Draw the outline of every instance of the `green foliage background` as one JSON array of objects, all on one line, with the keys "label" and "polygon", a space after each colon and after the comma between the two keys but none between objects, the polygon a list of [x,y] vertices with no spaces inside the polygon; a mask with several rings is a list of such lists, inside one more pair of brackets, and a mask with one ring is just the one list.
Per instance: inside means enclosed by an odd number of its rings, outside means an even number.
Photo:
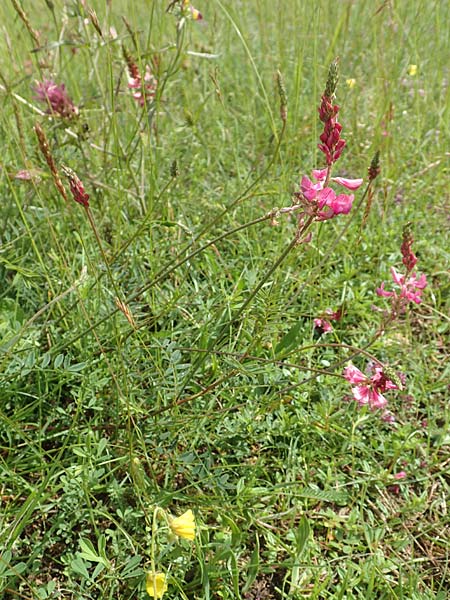
[{"label": "green foliage background", "polygon": [[[193,507],[199,529],[194,547],[161,539],[156,556],[159,569],[170,569],[168,598],[313,598],[445,598],[449,584],[446,500],[448,493],[448,228],[449,20],[446,2],[394,1],[197,2],[205,19],[187,23],[177,40],[175,16],[162,1],[93,2],[103,36],[96,32],[81,1],[19,3],[40,39],[37,45],[13,1],[1,4],[0,96],[1,100],[0,245],[0,590],[4,598],[145,598],[144,573],[150,569],[152,510],[156,504],[176,514]],[[317,109],[330,61],[339,54],[341,77],[337,95],[347,148],[335,171],[343,176],[364,177],[375,151],[380,148],[382,169],[366,224],[363,206],[351,215],[314,226],[312,243],[294,249],[236,321],[235,314],[294,237],[296,222],[282,217],[275,228],[265,222],[225,235],[277,207],[288,206],[302,175],[323,164],[316,145],[320,130]],[[381,318],[371,305],[386,306],[373,290],[400,264],[401,228],[411,220],[420,270],[430,281],[424,299],[370,349],[378,359],[407,374],[405,390],[389,398],[398,421],[393,427],[344,400],[350,392],[340,373],[350,353],[339,344],[361,347],[371,338]],[[66,205],[56,191],[32,129],[37,120],[45,129],[56,163],[71,166],[84,182],[109,270],[81,205]],[[33,95],[33,82],[51,77],[65,85],[81,116],[69,123],[44,115]],[[161,82],[155,104],[141,111],[130,95],[121,43],[134,55],[142,72],[151,63]],[[331,336],[317,338],[312,319],[342,305],[346,313]],[[281,133],[275,72],[283,73],[289,98],[287,127],[277,153]],[[126,301],[138,326],[135,331],[115,304],[116,296]],[[32,182],[14,179],[21,169],[33,170]],[[408,472],[406,481],[393,479],[400,470]]]}]

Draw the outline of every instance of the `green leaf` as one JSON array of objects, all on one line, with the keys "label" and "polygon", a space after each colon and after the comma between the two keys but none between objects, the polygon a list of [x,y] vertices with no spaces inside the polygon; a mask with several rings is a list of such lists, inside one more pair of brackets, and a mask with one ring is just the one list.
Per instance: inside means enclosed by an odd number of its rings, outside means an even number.
[{"label": "green leaf", "polygon": [[138,555],[129,558],[127,562],[124,566],[121,573],[121,578],[129,578],[138,576],[142,575],[142,568],[139,566],[142,560],[142,556]]},{"label": "green leaf", "polygon": [[275,355],[278,356],[282,351],[286,351],[291,349],[296,346],[298,342],[298,338],[302,324],[301,322],[298,322],[287,332],[277,345],[275,349]]},{"label": "green leaf", "polygon": [[72,560],[71,563],[71,567],[74,572],[77,573],[83,577],[84,579],[89,580],[90,578],[86,563],[82,560],[82,558],[78,556],[78,557]]},{"label": "green leaf", "polygon": [[243,587],[242,592],[244,594],[248,591],[255,580],[259,570],[260,558],[260,549],[259,538],[256,534],[255,541],[255,547],[251,555],[250,560],[248,567],[247,574],[247,578]]},{"label": "green leaf", "polygon": [[310,534],[310,527],[309,522],[306,516],[303,516],[295,533],[296,549],[296,556],[298,557],[302,554],[308,543],[309,538]]},{"label": "green leaf", "polygon": [[10,550],[6,550],[0,557],[0,576],[2,576],[4,571],[8,566],[11,560],[12,554]]}]

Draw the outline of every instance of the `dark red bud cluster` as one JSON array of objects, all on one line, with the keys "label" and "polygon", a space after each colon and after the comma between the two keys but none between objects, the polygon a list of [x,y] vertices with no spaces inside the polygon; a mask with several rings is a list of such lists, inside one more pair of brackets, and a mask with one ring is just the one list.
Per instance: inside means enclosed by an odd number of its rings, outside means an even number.
[{"label": "dark red bud cluster", "polygon": [[319,149],[325,154],[328,166],[336,162],[341,155],[346,143],[340,136],[342,129],[342,125],[337,121],[337,117],[339,110],[339,106],[332,103],[330,98],[324,95],[319,109],[319,115],[320,119],[324,124],[324,128],[323,133],[319,136],[322,143],[318,145]]},{"label": "dark red bud cluster", "polygon": [[89,206],[89,195],[85,192],[84,187],[81,181],[77,178],[69,177],[69,183],[70,187],[74,200],[82,205],[86,208],[90,207]]},{"label": "dark red bud cluster", "polygon": [[406,268],[408,272],[412,271],[416,264],[418,259],[412,250],[412,244],[414,240],[411,232],[408,227],[405,227],[402,245],[401,244],[402,261]]},{"label": "dark red bud cluster", "polygon": [[325,123],[336,116],[339,111],[339,106],[333,104],[331,100],[327,96],[323,95],[321,100],[321,104],[318,110],[320,120]]}]

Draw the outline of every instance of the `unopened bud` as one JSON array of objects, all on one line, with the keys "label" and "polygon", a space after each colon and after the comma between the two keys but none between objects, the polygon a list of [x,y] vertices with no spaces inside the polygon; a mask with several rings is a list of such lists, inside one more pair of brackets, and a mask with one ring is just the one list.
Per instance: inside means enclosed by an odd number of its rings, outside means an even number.
[{"label": "unopened bud", "polygon": [[277,80],[278,92],[280,99],[280,116],[284,124],[287,119],[287,112],[288,108],[287,99],[287,94],[283,78],[281,72],[277,69]]},{"label": "unopened bud", "polygon": [[330,65],[328,73],[328,77],[324,94],[327,98],[331,99],[335,99],[335,93],[339,77],[338,68],[339,60],[338,56]]},{"label": "unopened bud", "polygon": [[373,180],[380,174],[381,170],[381,168],[379,163],[380,153],[381,152],[377,151],[374,156],[368,169],[369,182]]},{"label": "unopened bud", "polygon": [[404,388],[404,382],[401,378],[405,379],[404,375],[401,377],[398,373],[391,368],[389,367],[383,366],[383,375],[398,387],[398,388],[401,392]]},{"label": "unopened bud", "polygon": [[177,161],[175,158],[171,164],[170,171],[170,175],[173,179],[174,178],[178,177],[179,173],[179,170]]}]

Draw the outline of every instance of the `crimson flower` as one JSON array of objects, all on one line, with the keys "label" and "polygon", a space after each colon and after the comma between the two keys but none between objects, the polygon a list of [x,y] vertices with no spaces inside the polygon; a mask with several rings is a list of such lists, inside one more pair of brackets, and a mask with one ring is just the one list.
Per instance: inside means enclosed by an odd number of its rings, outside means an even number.
[{"label": "crimson flower", "polygon": [[74,200],[86,208],[90,207],[89,206],[89,195],[85,191],[84,186],[82,182],[74,171],[68,167],[62,165],[61,169],[68,179],[71,192]]},{"label": "crimson flower", "polygon": [[50,114],[56,114],[63,118],[72,118],[78,114],[78,108],[74,105],[65,88],[65,84],[58,84],[51,80],[45,80],[41,82],[37,82],[34,88],[35,95],[35,99],[45,104],[48,108],[47,112]]}]

